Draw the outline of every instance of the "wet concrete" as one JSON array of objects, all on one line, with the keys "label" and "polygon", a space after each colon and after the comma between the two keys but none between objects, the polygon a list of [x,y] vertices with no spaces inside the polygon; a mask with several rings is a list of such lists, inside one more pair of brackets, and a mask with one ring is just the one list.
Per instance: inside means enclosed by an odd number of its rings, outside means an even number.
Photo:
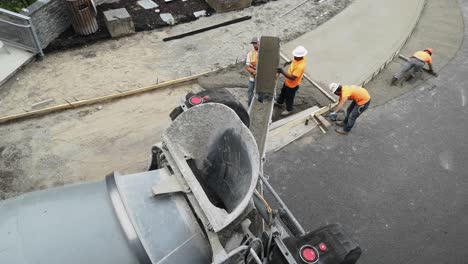
[{"label": "wet concrete", "polygon": [[362,84],[383,66],[404,44],[417,22],[426,0],[395,0],[391,1],[385,0],[356,0],[345,10],[313,31],[309,32],[290,42],[282,50],[289,56],[294,48],[299,45],[305,46],[309,50],[307,74],[320,83],[327,85],[332,82],[337,82],[353,84]]},{"label": "wet concrete", "polygon": [[[421,18],[411,37],[405,45],[400,53],[406,56],[410,56],[416,51],[429,47],[434,49],[433,59],[434,61],[434,70],[437,72],[441,70],[453,59],[462,43],[463,39],[463,18],[460,9],[456,0],[436,1],[438,0],[427,0],[426,6],[422,13]],[[391,77],[403,66],[404,61],[396,57],[387,67],[387,70],[381,73],[369,83],[365,86],[373,97],[371,107],[375,107],[404,94],[434,77],[424,72],[422,78],[405,82],[400,85],[391,87],[389,85]]]}]

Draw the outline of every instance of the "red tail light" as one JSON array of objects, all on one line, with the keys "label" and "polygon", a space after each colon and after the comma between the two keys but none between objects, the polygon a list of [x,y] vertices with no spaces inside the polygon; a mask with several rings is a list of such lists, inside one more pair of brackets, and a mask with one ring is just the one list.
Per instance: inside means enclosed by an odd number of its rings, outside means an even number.
[{"label": "red tail light", "polygon": [[327,249],[327,247],[325,243],[320,243],[319,245],[319,249],[322,251],[326,251]]},{"label": "red tail light", "polygon": [[203,103],[203,99],[201,97],[197,96],[193,96],[189,98],[189,103],[194,106]]},{"label": "red tail light", "polygon": [[318,261],[318,254],[317,250],[313,247],[308,245],[304,246],[300,249],[300,256],[302,260],[308,263],[314,263]]}]

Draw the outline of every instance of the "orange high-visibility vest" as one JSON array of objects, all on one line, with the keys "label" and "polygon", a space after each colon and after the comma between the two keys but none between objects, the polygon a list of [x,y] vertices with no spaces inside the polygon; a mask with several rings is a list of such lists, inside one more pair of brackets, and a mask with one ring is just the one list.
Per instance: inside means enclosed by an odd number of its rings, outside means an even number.
[{"label": "orange high-visibility vest", "polygon": [[257,63],[258,52],[255,50],[251,50],[253,51],[250,51],[248,55],[249,55],[250,63],[252,66],[252,67],[256,69]]},{"label": "orange high-visibility vest", "polygon": [[365,104],[370,100],[370,96],[367,90],[360,86],[353,85],[349,86],[342,86],[342,92],[340,97],[340,101],[342,97],[348,97],[348,101],[350,99],[355,101],[357,105],[361,106]]},{"label": "orange high-visibility vest", "polygon": [[432,64],[432,59],[431,55],[424,51],[419,51],[415,53],[414,52],[413,57],[414,57],[424,62],[426,62]]},{"label": "orange high-visibility vest", "polygon": [[303,77],[306,65],[306,60],[304,57],[302,60],[296,61],[298,60],[293,60],[288,70],[288,73],[297,77],[295,80],[291,80],[287,78],[285,79],[285,83],[286,87],[290,88],[294,88],[299,85],[300,85]]}]

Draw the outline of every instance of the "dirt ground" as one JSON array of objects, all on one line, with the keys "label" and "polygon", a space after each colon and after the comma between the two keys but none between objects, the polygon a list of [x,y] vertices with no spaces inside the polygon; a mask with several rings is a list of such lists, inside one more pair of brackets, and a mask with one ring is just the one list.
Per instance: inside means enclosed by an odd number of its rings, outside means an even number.
[{"label": "dirt ground", "polygon": [[[240,11],[217,14],[188,23],[153,31],[146,31],[124,38],[102,42],[83,48],[49,54],[41,61],[37,61],[28,65],[0,88],[0,114],[7,115],[29,111],[34,103],[52,99],[51,105],[95,97],[152,85],[159,82],[175,79],[226,67],[243,60],[251,47],[249,43],[253,35],[268,35],[277,36],[285,42],[313,29],[343,9],[351,1],[347,0],[329,0],[318,4],[311,1],[306,3],[286,16],[279,18],[281,14],[298,4],[302,0],[279,0]],[[180,39],[163,43],[163,38],[239,17],[251,14],[251,20]]]},{"label": "dirt ground", "polygon": [[[303,0],[280,0],[236,12],[218,14],[192,22],[157,31],[141,32],[130,37],[98,43],[84,48],[52,53],[42,60],[29,64],[12,79],[0,88],[0,114],[4,116],[31,110],[34,103],[52,98],[50,106],[81,99],[87,99],[151,85],[157,83],[225,67],[232,65],[230,69],[196,83],[163,89],[149,93],[103,104],[60,112],[41,117],[0,125],[0,199],[14,196],[24,192],[52,187],[70,183],[103,179],[105,175],[114,170],[126,174],[145,170],[151,145],[160,141],[161,132],[170,124],[168,114],[187,92],[196,92],[218,83],[219,87],[225,87],[244,103],[247,99],[246,94],[247,79],[241,62],[250,48],[249,41],[253,35],[277,35],[285,42],[316,27],[343,9],[351,0],[325,1],[319,4],[309,2],[289,15],[279,19],[280,15]],[[162,38],[245,15],[252,15],[252,20],[179,40],[161,42]],[[298,109],[314,103],[306,93],[307,89],[305,84],[298,96]]]}]

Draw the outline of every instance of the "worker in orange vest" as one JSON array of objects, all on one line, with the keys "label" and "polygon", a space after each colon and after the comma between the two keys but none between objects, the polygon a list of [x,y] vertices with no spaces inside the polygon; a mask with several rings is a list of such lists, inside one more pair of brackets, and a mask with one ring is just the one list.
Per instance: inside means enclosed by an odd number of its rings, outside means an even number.
[{"label": "worker in orange vest", "polygon": [[337,133],[344,134],[348,134],[351,130],[355,123],[357,119],[364,111],[368,109],[370,102],[371,97],[366,89],[360,86],[353,85],[347,86],[343,86],[337,83],[331,83],[329,86],[331,92],[334,94],[339,96],[339,103],[335,110],[329,115],[336,120],[337,113],[342,109],[344,105],[348,100],[352,100],[352,101],[347,110],[346,116],[343,121],[337,121],[336,124],[343,127],[335,130]]},{"label": "worker in orange vest", "polygon": [[[253,98],[255,87],[255,78],[257,71],[258,51],[260,43],[258,37],[253,37],[251,41],[253,48],[247,55],[246,62],[246,68],[247,70],[250,74],[248,86],[248,105],[250,106],[251,103]],[[259,97],[259,100],[262,101],[262,97]]]},{"label": "worker in orange vest", "polygon": [[416,74],[420,74],[425,64],[427,63],[429,67],[429,71],[433,73],[432,62],[432,55],[433,51],[431,48],[427,48],[422,51],[418,51],[414,53],[412,57],[410,57],[408,61],[397,74],[394,75],[391,81],[392,86],[396,84],[400,80],[405,76],[408,80],[412,78],[416,77]]},{"label": "worker in orange vest", "polygon": [[277,105],[282,105],[285,101],[286,105],[286,110],[281,113],[281,115],[286,116],[290,114],[293,110],[293,106],[294,100],[296,93],[299,89],[304,73],[306,65],[306,61],[305,57],[308,52],[303,46],[299,46],[294,49],[292,53],[294,58],[290,63],[290,65],[287,71],[284,71],[281,67],[277,68],[279,74],[285,75],[285,81],[281,90],[280,96],[278,98],[276,102]]}]

